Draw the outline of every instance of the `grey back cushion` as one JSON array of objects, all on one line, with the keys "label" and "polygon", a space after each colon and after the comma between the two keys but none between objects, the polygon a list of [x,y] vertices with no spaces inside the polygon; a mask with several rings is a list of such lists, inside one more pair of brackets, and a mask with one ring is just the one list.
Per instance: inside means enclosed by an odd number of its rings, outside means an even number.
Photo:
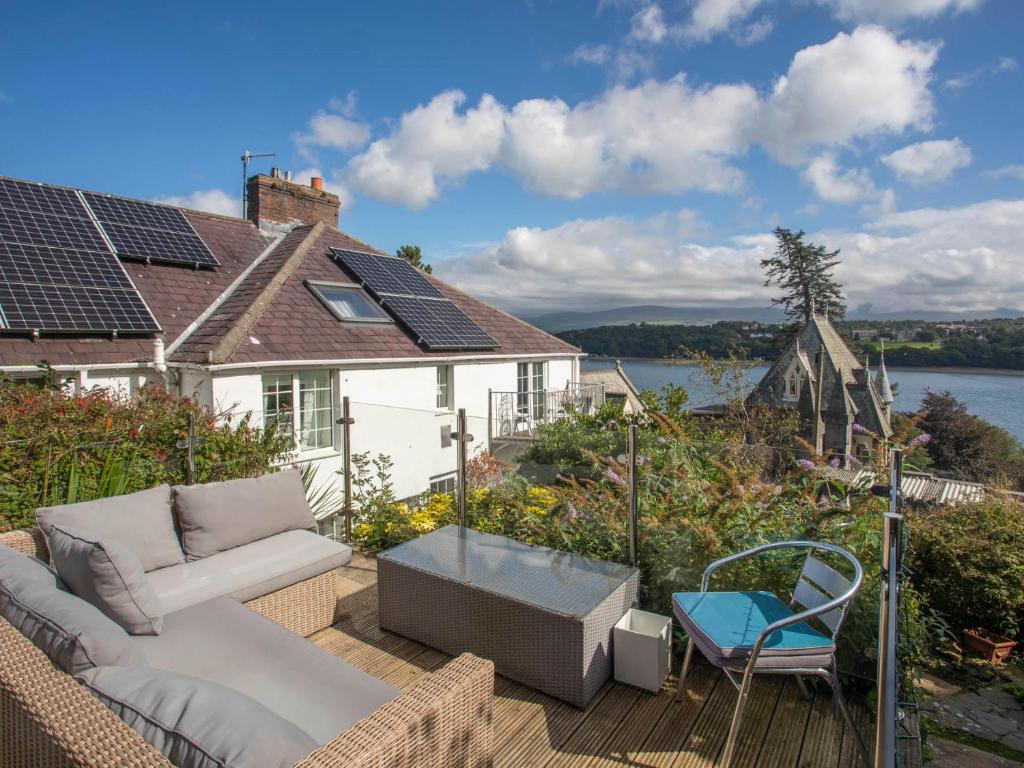
[{"label": "grey back cushion", "polygon": [[184,556],[174,528],[170,487],[165,484],[151,489],[130,494],[67,505],[37,508],[36,513],[37,524],[46,536],[49,525],[58,524],[86,530],[124,545],[138,557],[146,572],[184,562]]},{"label": "grey back cushion", "polygon": [[34,583],[20,583],[11,578],[0,579],[0,615],[10,623],[45,653],[54,664],[73,675],[97,666],[114,665],[129,666],[146,664],[145,658],[123,629],[90,604],[67,592],[46,584]]},{"label": "grey back cushion", "polygon": [[188,486],[173,486],[174,506],[181,531],[183,549],[187,560],[195,560],[287,531],[301,529],[316,530],[316,524],[306,499],[299,470],[288,470],[259,477]]},{"label": "grey back cushion", "polygon": [[47,564],[37,558],[26,555],[16,551],[6,546],[0,545],[0,581],[7,579],[13,580],[19,583],[34,583],[46,585],[56,588],[62,586],[55,571]]},{"label": "grey back cushion", "polygon": [[160,602],[143,569],[141,562],[128,548],[112,540],[100,537],[88,531],[63,525],[50,525],[47,535],[48,547],[55,567],[61,578],[73,593],[95,606],[133,635],[148,634],[159,634],[163,624],[163,613]]},{"label": "grey back cushion", "polygon": [[289,768],[319,748],[317,743],[298,726],[281,717],[250,697],[220,685],[197,678],[147,667],[122,668],[106,667],[89,670],[76,679],[177,767],[185,768]]}]

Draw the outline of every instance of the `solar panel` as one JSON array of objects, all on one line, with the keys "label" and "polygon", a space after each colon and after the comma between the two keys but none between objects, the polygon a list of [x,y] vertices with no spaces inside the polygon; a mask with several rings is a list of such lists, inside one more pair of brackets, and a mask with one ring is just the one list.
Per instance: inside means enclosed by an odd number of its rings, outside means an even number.
[{"label": "solar panel", "polygon": [[156,332],[159,327],[135,288],[126,290],[101,288],[84,289],[80,286],[43,285],[19,283],[0,283],[0,327],[16,330],[66,330],[80,332],[108,332],[112,330],[131,332]]},{"label": "solar panel", "polygon": [[87,219],[23,211],[12,208],[0,207],[0,241],[88,250],[105,251],[109,252],[109,248],[102,238],[95,224]]},{"label": "solar panel", "polygon": [[89,219],[89,214],[74,190],[7,178],[0,178],[0,208],[39,213]]},{"label": "solar panel", "polygon": [[379,295],[390,294],[444,298],[442,293],[405,259],[362,252],[332,248],[332,253],[352,274],[358,280],[373,292]]},{"label": "solar panel", "polygon": [[500,345],[449,300],[402,296],[383,296],[381,305],[392,314],[429,349],[494,349]]},{"label": "solar panel", "polygon": [[418,342],[432,350],[477,349],[494,349],[500,345],[450,301],[445,295],[405,259],[363,252],[331,248],[334,257],[354,279],[358,280],[393,317],[417,338]]},{"label": "solar panel", "polygon": [[195,235],[194,229],[179,209],[167,206],[89,192],[82,193],[99,222],[137,226]]},{"label": "solar panel", "polygon": [[166,263],[212,267],[219,266],[219,262],[180,210],[168,206],[89,192],[82,192],[86,202],[120,257]]}]

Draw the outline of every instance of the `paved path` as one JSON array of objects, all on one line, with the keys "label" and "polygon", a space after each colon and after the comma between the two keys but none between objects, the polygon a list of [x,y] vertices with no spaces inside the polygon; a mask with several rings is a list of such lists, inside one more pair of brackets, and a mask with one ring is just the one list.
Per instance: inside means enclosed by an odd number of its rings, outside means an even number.
[{"label": "paved path", "polygon": [[948,727],[968,732],[976,736],[1000,743],[1024,753],[1024,707],[1011,695],[997,685],[972,692],[965,692],[932,700],[922,707],[923,714]]}]

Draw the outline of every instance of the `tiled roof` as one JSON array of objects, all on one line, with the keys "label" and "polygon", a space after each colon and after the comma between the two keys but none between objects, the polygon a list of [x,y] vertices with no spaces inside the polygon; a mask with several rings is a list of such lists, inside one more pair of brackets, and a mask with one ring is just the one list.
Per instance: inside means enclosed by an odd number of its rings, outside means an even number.
[{"label": "tiled roof", "polygon": [[[343,283],[353,282],[329,256],[330,247],[380,252],[331,227],[302,227],[292,231],[245,280],[219,311],[215,312],[171,357],[172,361],[208,363],[221,364],[234,364],[352,359],[416,358],[447,357],[454,353],[426,351],[396,324],[357,324],[340,322],[331,315],[307,288],[305,281]],[[473,298],[427,274],[427,278],[501,345],[493,354],[580,354],[578,349],[507,314]],[[236,344],[218,344],[234,332]],[[464,356],[480,357],[480,352],[465,352]],[[272,291],[266,289],[277,279]]]},{"label": "tiled roof", "polygon": [[[952,504],[981,501],[989,490],[984,484],[939,477],[928,473],[904,472],[901,489],[906,501],[924,504]],[[822,469],[825,474],[838,480],[849,486],[866,486],[877,481],[876,472],[868,468],[848,469],[834,468],[826,466]],[[1024,494],[1002,491],[998,491],[1014,498],[1024,498]]]},{"label": "tiled roof", "polygon": [[[343,283],[352,281],[327,255],[330,246],[380,252],[331,226],[299,226],[285,236],[264,234],[249,221],[188,210],[183,211],[220,262],[219,268],[198,270],[179,266],[125,261],[126,269],[163,328],[170,361],[206,364],[213,358],[219,363],[435,357],[444,353],[426,351],[398,326],[345,324],[336,320],[303,285],[305,279]],[[85,365],[147,362],[153,360],[154,338],[127,336],[117,339],[48,335],[34,341],[26,336],[0,336],[0,366],[35,365],[45,360],[52,365]],[[580,354],[578,349],[497,309],[475,299],[427,275],[444,293],[501,345],[495,355]],[[197,328],[190,329],[251,266],[252,270]],[[464,353],[478,358],[482,353]]]}]

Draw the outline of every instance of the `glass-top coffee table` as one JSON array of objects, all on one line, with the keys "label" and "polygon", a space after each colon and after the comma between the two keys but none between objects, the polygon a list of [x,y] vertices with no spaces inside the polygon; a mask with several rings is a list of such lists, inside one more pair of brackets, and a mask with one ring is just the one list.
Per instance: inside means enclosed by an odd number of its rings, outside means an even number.
[{"label": "glass-top coffee table", "polygon": [[380,627],[454,655],[467,651],[494,661],[497,673],[583,708],[610,676],[612,627],[636,601],[639,578],[638,570],[621,564],[594,560],[451,525],[386,551],[378,555],[378,606]]}]

